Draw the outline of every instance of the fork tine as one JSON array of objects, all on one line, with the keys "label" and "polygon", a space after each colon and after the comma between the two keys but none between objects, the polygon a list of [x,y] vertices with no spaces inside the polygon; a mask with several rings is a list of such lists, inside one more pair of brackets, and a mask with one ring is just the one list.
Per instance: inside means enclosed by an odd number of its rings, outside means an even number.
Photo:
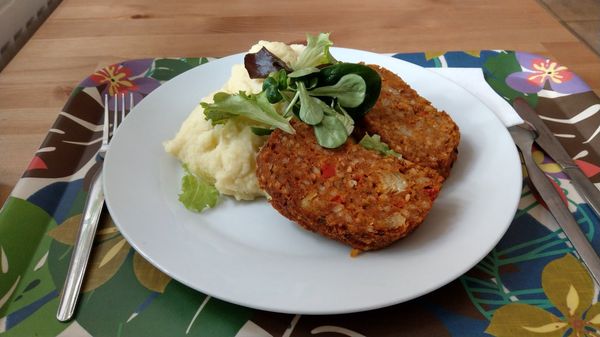
[{"label": "fork tine", "polygon": [[113,129],[113,131],[112,129],[113,136],[116,131],[118,124],[118,95],[117,93],[114,97],[114,109],[113,114],[114,118],[113,123]]},{"label": "fork tine", "polygon": [[119,127],[119,94],[115,95],[115,111],[113,111],[113,132],[112,136],[114,137],[115,136],[115,132],[117,132],[117,128]]},{"label": "fork tine", "polygon": [[125,116],[125,97],[124,93],[121,93],[121,123],[124,120]]},{"label": "fork tine", "polygon": [[109,139],[109,128],[110,120],[109,122],[108,96],[106,93],[104,96],[104,116],[103,129],[102,142],[103,144],[107,144]]},{"label": "fork tine", "polygon": [[134,105],[134,99],[133,94],[134,93],[130,92],[130,97],[129,112],[133,109]]}]

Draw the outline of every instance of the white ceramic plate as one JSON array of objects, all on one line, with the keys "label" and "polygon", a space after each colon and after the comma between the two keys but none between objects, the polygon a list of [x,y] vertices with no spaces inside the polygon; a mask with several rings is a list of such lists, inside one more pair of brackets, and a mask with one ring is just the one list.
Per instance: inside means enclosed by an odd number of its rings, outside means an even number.
[{"label": "white ceramic plate", "polygon": [[447,111],[459,126],[462,135],[458,159],[441,193],[427,219],[416,232],[391,247],[352,258],[348,247],[303,230],[280,215],[264,200],[237,202],[226,198],[217,208],[198,214],[187,211],[177,200],[182,173],[179,162],[164,152],[162,143],[174,136],[183,121],[203,97],[219,89],[229,76],[231,66],[244,60],[242,54],[222,58],[184,73],[155,90],[134,108],[115,135],[104,165],[104,185],[108,207],[121,232],[133,247],[154,265],[175,279],[195,289],[224,300],[246,306],[270,311],[303,314],[327,314],[363,311],[407,301],[443,286],[470,269],[493,248],[508,228],[516,209],[521,189],[521,171],[517,152],[506,129],[491,111],[476,98],[459,86],[423,68],[389,57],[357,50],[332,48],[333,54],[338,60],[379,64],[397,73],[438,108]]}]

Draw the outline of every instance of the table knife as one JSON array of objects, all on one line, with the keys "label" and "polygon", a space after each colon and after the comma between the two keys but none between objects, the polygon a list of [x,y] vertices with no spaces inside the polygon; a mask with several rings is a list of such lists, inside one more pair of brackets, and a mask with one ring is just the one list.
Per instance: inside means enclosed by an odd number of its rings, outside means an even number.
[{"label": "table knife", "polygon": [[575,220],[567,206],[554,186],[549,179],[537,165],[533,159],[531,151],[535,137],[534,131],[530,129],[528,125],[516,125],[508,128],[511,135],[521,154],[526,167],[529,179],[534,188],[546,204],[549,210],[558,223],[578,254],[597,284],[600,284],[600,258]]},{"label": "table knife", "polygon": [[528,103],[523,98],[518,98],[514,101],[513,106],[517,113],[528,123],[532,126],[537,134],[535,141],[562,169],[571,179],[572,184],[581,196],[592,208],[596,214],[600,216],[600,191],[586,176],[577,165],[548,127]]}]

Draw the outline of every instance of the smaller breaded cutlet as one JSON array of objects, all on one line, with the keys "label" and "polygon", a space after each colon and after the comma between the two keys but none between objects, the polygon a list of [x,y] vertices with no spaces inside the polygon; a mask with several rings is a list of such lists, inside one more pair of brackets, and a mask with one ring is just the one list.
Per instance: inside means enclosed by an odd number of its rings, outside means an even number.
[{"label": "smaller breaded cutlet", "polygon": [[457,157],[460,135],[458,126],[446,112],[438,110],[426,99],[422,97],[396,74],[384,68],[374,65],[368,65],[378,72],[382,80],[382,86],[379,98],[375,105],[357,124],[355,135],[360,140],[365,132],[372,134],[378,134],[383,142],[387,143],[393,150],[399,153],[406,159],[420,165],[432,168],[445,177],[449,176],[452,165]]},{"label": "smaller breaded cutlet", "polygon": [[312,127],[293,119],[292,125],[297,132],[293,135],[277,130],[273,132],[257,156],[257,176],[260,187],[269,195],[271,205],[284,216],[305,228],[346,244],[361,251],[379,249],[387,246],[410,233],[423,222],[440,190],[443,179],[436,171],[392,156],[385,156],[364,148],[350,139],[341,147],[334,149],[323,148],[317,143]]}]

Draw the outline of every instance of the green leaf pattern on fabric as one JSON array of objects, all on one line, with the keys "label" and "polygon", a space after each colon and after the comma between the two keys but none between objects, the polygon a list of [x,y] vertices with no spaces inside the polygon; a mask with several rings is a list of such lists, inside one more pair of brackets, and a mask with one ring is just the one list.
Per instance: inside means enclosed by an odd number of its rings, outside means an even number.
[{"label": "green leaf pattern on fabric", "polygon": [[510,74],[521,71],[522,69],[513,52],[508,53],[504,52],[500,52],[497,56],[493,56],[487,59],[483,67],[485,79],[488,83],[498,94],[511,103],[518,97],[525,99],[531,106],[536,107],[538,96],[535,94],[525,94],[515,90],[506,83],[506,79]]},{"label": "green leaf pattern on fabric", "polygon": [[10,314],[36,301],[42,296],[54,290],[55,286],[49,276],[46,262],[47,254],[51,239],[45,236],[46,232],[57,225],[46,212],[34,205],[24,200],[10,197],[0,213],[0,223],[4,224],[0,228],[0,317]]},{"label": "green leaf pattern on fabric", "polygon": [[180,74],[186,71],[203,64],[209,62],[209,58],[194,58],[172,59],[166,59],[157,59],[154,63],[154,67],[148,72],[147,76],[156,79],[160,81],[167,81]]}]

